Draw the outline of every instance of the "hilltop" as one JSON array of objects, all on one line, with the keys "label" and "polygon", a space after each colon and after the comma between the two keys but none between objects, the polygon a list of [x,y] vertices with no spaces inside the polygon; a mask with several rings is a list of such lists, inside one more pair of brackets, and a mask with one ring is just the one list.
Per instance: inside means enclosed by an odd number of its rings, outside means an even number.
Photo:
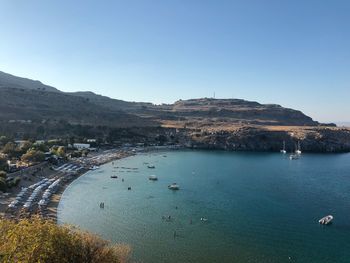
[{"label": "hilltop", "polygon": [[297,141],[302,141],[304,149],[308,151],[350,151],[350,134],[347,128],[337,128],[335,124],[321,124],[298,110],[286,108],[276,104],[262,104],[257,102],[238,99],[224,99],[204,98],[184,100],[179,100],[172,104],[155,105],[147,102],[130,102],[114,99],[87,91],[67,93],[33,80],[21,78],[0,72],[0,133],[17,138],[34,137],[42,139],[74,136],[82,138],[91,137],[98,137],[113,142],[154,142],[161,137],[162,142],[177,142],[191,147],[242,150],[257,150],[272,151],[280,149],[281,141],[286,141],[288,147],[292,149]]},{"label": "hilltop", "polygon": [[238,99],[227,99],[201,98],[200,99],[180,100],[173,104],[154,107],[149,111],[150,115],[155,115],[165,123],[169,121],[192,122],[196,121],[205,125],[208,125],[221,123],[232,124],[241,124],[272,125],[286,125],[309,126],[317,126],[321,124],[316,121],[312,120],[312,118],[299,111],[282,107],[282,106],[274,104],[261,104],[257,102]]},{"label": "hilltop", "polygon": [[38,90],[50,92],[60,92],[60,91],[53,87],[44,84],[37,80],[33,80],[25,78],[19,77],[0,71],[0,88],[16,88],[30,90]]},{"label": "hilltop", "polygon": [[166,125],[175,122],[186,124],[186,122],[197,122],[202,125],[206,124],[223,122],[235,124],[279,125],[316,126],[320,124],[299,111],[272,104],[262,104],[255,102],[236,99],[216,99],[204,98],[178,101],[172,104],[155,105],[151,103],[137,102],[130,102],[114,99],[87,91],[66,93],[50,86],[45,85],[38,81],[17,77],[0,71],[0,121],[12,121],[25,120],[31,122],[41,123],[63,121],[73,124],[90,125],[99,125],[113,127],[124,127]]}]

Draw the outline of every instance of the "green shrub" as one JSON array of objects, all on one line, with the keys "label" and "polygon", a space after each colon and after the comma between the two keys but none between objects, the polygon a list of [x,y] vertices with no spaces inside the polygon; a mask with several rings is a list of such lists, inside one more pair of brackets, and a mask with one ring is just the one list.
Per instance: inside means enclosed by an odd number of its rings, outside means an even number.
[{"label": "green shrub", "polygon": [[17,222],[4,219],[0,220],[0,261],[6,263],[14,262],[31,263],[43,263],[47,262],[54,263],[83,263],[87,262],[94,263],[121,263],[126,262],[130,251],[130,247],[123,245],[112,245],[108,242],[94,235],[74,229],[57,225],[51,221],[41,219],[37,217],[28,219],[24,219]]},{"label": "green shrub", "polygon": [[0,191],[5,192],[7,189],[7,184],[5,179],[4,178],[0,178]]},{"label": "green shrub", "polygon": [[33,163],[37,163],[41,162],[45,160],[45,154],[43,152],[34,150],[29,150],[26,154],[22,155],[21,159],[23,160],[21,161]]},{"label": "green shrub", "polygon": [[7,177],[7,173],[4,171],[0,171],[0,178],[2,178],[6,179]]},{"label": "green shrub", "polygon": [[6,159],[0,156],[0,170],[6,170],[8,168],[7,161]]},{"label": "green shrub", "polygon": [[13,186],[18,186],[21,180],[21,178],[19,177],[15,177],[13,180]]}]

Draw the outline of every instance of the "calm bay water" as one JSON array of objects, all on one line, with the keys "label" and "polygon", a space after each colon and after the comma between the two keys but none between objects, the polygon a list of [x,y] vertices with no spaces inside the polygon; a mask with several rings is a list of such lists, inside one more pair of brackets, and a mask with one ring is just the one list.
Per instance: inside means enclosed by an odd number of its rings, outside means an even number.
[{"label": "calm bay water", "polygon": [[[300,262],[305,263],[350,262],[350,154],[319,155],[315,154],[304,154],[301,159],[290,161],[287,155],[269,153],[239,153],[210,151],[174,151],[163,153],[143,154],[106,164],[98,170],[89,172],[72,183],[63,194],[58,210],[58,222],[74,224],[115,242],[131,244],[133,251],[133,258],[138,262],[152,263],[197,262],[205,263],[218,262],[243,262]],[[317,223],[318,219],[331,213],[335,219],[331,226],[321,226]],[[166,187],[176,181],[182,189],[174,193]],[[155,182],[147,180],[150,174],[158,175],[159,180]],[[157,168],[149,169],[145,163],[153,164]],[[105,203],[105,209],[99,209],[100,201]],[[161,217],[171,215],[170,222]],[[119,179],[111,179],[110,175],[118,175]],[[138,168],[137,170],[123,169],[119,167]],[[207,218],[206,222],[200,221],[201,216]],[[128,186],[132,187],[131,191],[126,190]]]}]

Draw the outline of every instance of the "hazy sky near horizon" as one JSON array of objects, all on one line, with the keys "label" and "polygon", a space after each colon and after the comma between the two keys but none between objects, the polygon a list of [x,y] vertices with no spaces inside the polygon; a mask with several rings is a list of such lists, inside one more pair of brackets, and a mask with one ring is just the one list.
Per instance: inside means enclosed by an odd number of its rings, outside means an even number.
[{"label": "hazy sky near horizon", "polygon": [[0,0],[0,70],[11,74],[36,79],[64,91],[74,91],[89,90],[118,99],[159,103],[169,103],[182,98],[212,97],[214,92],[218,98],[240,98],[267,103],[275,103],[301,110],[315,119],[322,121],[350,121],[350,0],[289,0],[249,0],[233,1],[156,0],[94,1]]}]

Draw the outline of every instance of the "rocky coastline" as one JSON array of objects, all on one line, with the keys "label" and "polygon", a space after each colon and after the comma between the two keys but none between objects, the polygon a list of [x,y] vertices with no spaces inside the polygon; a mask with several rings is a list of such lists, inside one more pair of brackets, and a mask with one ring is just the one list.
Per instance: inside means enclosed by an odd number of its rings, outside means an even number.
[{"label": "rocky coastline", "polygon": [[275,152],[281,150],[284,141],[285,143],[287,153],[294,151],[299,143],[303,152],[328,153],[333,153],[350,152],[350,129],[316,127],[306,129],[284,130],[271,130],[259,128],[243,127],[232,131],[222,130],[210,132],[194,132],[189,134],[189,138],[187,143],[187,147],[197,149],[215,149],[237,151],[264,151]]}]

